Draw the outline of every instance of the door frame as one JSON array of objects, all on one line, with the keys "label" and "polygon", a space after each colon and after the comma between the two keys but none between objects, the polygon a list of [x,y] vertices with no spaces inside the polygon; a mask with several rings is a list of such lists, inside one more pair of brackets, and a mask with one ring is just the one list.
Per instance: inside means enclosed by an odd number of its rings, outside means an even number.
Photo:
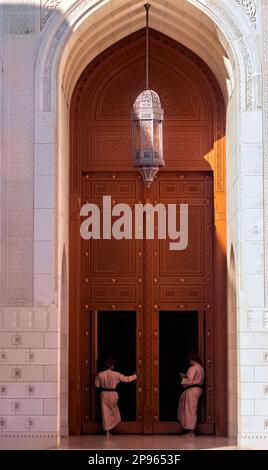
[{"label": "door frame", "polygon": [[[153,403],[154,409],[153,434],[177,434],[181,429],[177,421],[171,422],[160,421],[158,418],[159,414],[159,400],[160,396],[159,391],[159,370],[160,354],[159,350],[160,326],[160,312],[166,309],[162,309],[157,311],[154,317],[153,330],[154,328],[154,340],[153,344],[154,356],[158,358],[154,362],[153,382],[154,398]],[[208,325],[205,320],[205,311],[201,309],[187,308],[179,310],[179,309],[168,310],[174,312],[174,315],[179,315],[180,312],[193,311],[197,311],[198,331],[198,353],[205,368],[206,368],[206,364],[205,360],[206,354]],[[214,423],[209,423],[208,417],[206,415],[206,422],[198,423],[197,426],[197,432],[201,434],[214,434]],[[205,386],[203,392],[203,396],[205,396],[205,401],[210,393],[207,386]],[[205,413],[204,409],[201,411],[203,418]],[[212,407],[214,408],[214,403],[212,403]]]},{"label": "door frame", "polygon": [[[193,171],[213,171],[214,194],[213,198],[214,224],[212,228],[214,244],[214,320],[214,334],[209,337],[214,346],[215,372],[215,390],[210,391],[215,394],[215,434],[221,436],[227,435],[227,320],[226,297],[226,198],[225,175],[225,123],[226,111],[222,94],[217,80],[205,63],[191,51],[175,41],[159,32],[151,31],[151,38],[158,45],[161,62],[177,70],[178,57],[194,73],[188,77],[193,91],[198,89],[194,80],[201,77],[203,81],[202,95],[198,94],[203,118],[194,124],[203,126],[205,147],[202,160],[189,160],[186,155],[183,161],[173,159],[168,164],[167,170],[175,173]],[[114,173],[115,168],[111,160],[107,161],[104,168],[102,159],[86,161],[92,146],[82,140],[87,133],[81,125],[88,114],[85,110],[89,109],[93,116],[95,103],[90,94],[99,96],[103,81],[107,84],[118,71],[126,70],[136,53],[136,46],[143,37],[143,33],[139,31],[121,40],[92,61],[83,72],[77,83],[73,93],[70,108],[70,233],[69,265],[70,293],[69,299],[70,327],[69,343],[70,347],[69,372],[69,428],[71,434],[81,434],[81,350],[80,346],[81,318],[90,305],[81,305],[81,288],[80,284],[82,242],[79,236],[81,199],[81,172],[104,171]],[[135,172],[130,162],[118,160],[118,169],[122,168],[122,172]],[[145,393],[151,400],[150,382],[145,378]],[[170,130],[173,134],[178,128],[178,124],[172,120]],[[147,319],[151,310],[158,308],[154,305],[146,305]],[[181,130],[187,130],[187,122],[181,120],[179,126]],[[129,127],[129,120],[123,122],[122,128],[125,132]],[[147,364],[152,359],[148,347]],[[143,410],[151,417],[149,406]],[[113,118],[111,125],[113,129],[117,126]],[[125,54],[129,47],[132,54]],[[144,432],[151,432],[150,425]],[[125,60],[122,65],[122,52]],[[173,53],[178,55],[174,61]]]},{"label": "door frame", "polygon": [[[110,311],[106,308],[100,310],[88,310],[86,314],[83,318],[81,335],[82,339],[81,348],[81,355],[83,359],[81,379],[82,380],[81,393],[81,409],[82,413],[81,426],[81,434],[100,433],[102,429],[101,423],[96,421],[97,403],[97,391],[95,387],[95,377],[98,372],[98,314],[102,311]],[[116,428],[115,432],[131,434],[141,434],[143,429],[142,416],[143,392],[142,381],[142,326],[142,316],[141,311],[135,311],[136,317],[136,328],[135,332],[136,338],[136,369],[138,376],[136,390],[136,422],[121,422]],[[110,309],[111,312],[118,311],[133,311],[133,309],[117,309]]]}]

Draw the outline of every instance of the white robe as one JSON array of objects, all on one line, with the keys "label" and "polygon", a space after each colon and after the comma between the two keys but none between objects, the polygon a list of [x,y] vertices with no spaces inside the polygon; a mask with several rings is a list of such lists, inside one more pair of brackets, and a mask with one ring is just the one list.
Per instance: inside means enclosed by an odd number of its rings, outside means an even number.
[{"label": "white robe", "polygon": [[[194,430],[196,426],[197,420],[197,411],[198,401],[202,393],[202,388],[194,387],[184,391],[180,397],[178,408],[178,419],[181,425],[185,429]],[[198,384],[202,385],[204,380],[204,369],[200,364],[196,363],[188,369],[186,376],[181,382],[184,387],[194,384]]]},{"label": "white robe", "polygon": [[[120,413],[118,407],[118,393],[115,391],[102,391],[101,394],[101,406],[102,418],[103,430],[108,431],[115,427],[121,420]],[[137,378],[136,374],[130,376],[126,376],[110,369],[100,372],[97,376],[95,380],[95,386],[97,387],[113,389],[115,388],[119,382],[130,382],[136,380]]]}]

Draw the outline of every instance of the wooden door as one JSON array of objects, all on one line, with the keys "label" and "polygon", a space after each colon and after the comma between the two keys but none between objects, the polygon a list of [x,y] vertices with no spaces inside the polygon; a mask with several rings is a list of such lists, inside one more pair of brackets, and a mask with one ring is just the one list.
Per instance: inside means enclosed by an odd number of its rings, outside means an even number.
[{"label": "wooden door", "polygon": [[[170,333],[175,331],[174,342],[177,334],[181,342],[187,334],[187,318],[194,313],[195,327],[192,331],[193,338],[190,343],[184,343],[184,351],[178,350],[179,355],[184,355],[184,362],[187,355],[187,351],[194,350],[199,353],[205,369],[206,381],[202,401],[202,412],[199,417],[199,431],[207,434],[214,433],[214,384],[215,370],[214,346],[211,340],[214,336],[214,279],[213,275],[214,255],[213,186],[212,173],[181,173],[171,174],[167,172],[160,174],[152,189],[156,200],[166,205],[172,203],[177,204],[178,211],[181,203],[188,203],[188,244],[187,249],[180,251],[170,251],[169,246],[169,240],[154,240],[152,275],[153,279],[152,290],[153,303],[155,311],[153,315],[153,407],[153,431],[159,433],[177,431],[177,424],[174,418],[173,422],[165,422],[165,417],[160,417],[160,365],[161,361],[160,352],[161,333],[160,328],[160,315],[165,319],[165,313],[172,312],[170,319]],[[179,389],[179,372],[184,372],[188,364],[184,364],[184,370],[179,370],[180,357],[171,357],[168,362],[171,362],[170,373],[177,377],[170,391],[171,396],[177,383]],[[182,320],[176,328],[176,321],[173,328],[172,317],[178,318],[186,314],[185,325]],[[169,342],[169,335],[163,337],[162,341]],[[168,369],[168,365],[162,364],[162,368]],[[165,394],[164,399],[169,397]]]},{"label": "wooden door", "polygon": [[[123,373],[129,375],[136,371],[140,374],[136,386],[135,417],[120,424],[117,431],[132,433],[142,433],[142,406],[143,402],[142,385],[143,330],[142,321],[142,309],[144,293],[143,274],[143,240],[117,240],[113,239],[81,241],[81,268],[82,302],[84,312],[82,326],[82,420],[82,432],[98,432],[101,428],[98,395],[94,385],[95,375],[102,369],[104,361],[99,358],[107,359],[112,355],[119,367],[124,355],[125,333],[123,325],[118,324],[114,325],[117,330],[122,326],[121,332],[111,330],[111,343],[119,343],[116,353],[103,342],[104,350],[100,350],[100,335],[103,334],[99,320],[101,313],[105,312],[107,320],[117,312],[126,317],[135,315],[135,326],[131,333],[131,341],[135,340],[135,358],[130,360],[119,370]],[[96,172],[83,174],[83,202],[91,201],[102,209],[102,197],[106,195],[111,196],[111,208],[118,203],[124,203],[133,208],[139,197],[142,197],[142,184],[138,175],[133,173],[121,173]]]},{"label": "wooden door", "polygon": [[[189,207],[189,242],[187,250],[175,252],[169,249],[169,240],[134,240],[98,240],[82,241],[81,266],[82,303],[84,310],[82,325],[82,432],[94,432],[100,430],[100,418],[97,394],[94,384],[94,377],[102,365],[99,361],[100,354],[107,359],[111,354],[108,344],[102,343],[103,350],[99,351],[99,340],[101,332],[98,319],[101,312],[105,311],[107,319],[116,312],[124,312],[122,319],[135,312],[135,357],[122,372],[130,374],[138,370],[138,380],[136,388],[135,419],[121,423],[117,431],[121,432],[172,433],[178,430],[175,407],[173,419],[166,421],[160,416],[161,396],[159,398],[160,376],[159,370],[160,356],[159,340],[160,336],[159,315],[169,311],[176,315],[196,311],[196,328],[194,341],[192,345],[185,344],[185,357],[190,349],[197,349],[203,360],[206,370],[206,390],[202,400],[203,412],[201,417],[200,430],[207,433],[214,433],[213,396],[210,392],[214,384],[212,336],[213,330],[213,241],[212,178],[210,174],[194,173],[160,174],[150,189],[144,187],[138,175],[130,174],[87,173],[84,177],[83,188],[83,200],[102,205],[102,196],[110,194],[112,204],[127,203],[134,209],[135,203],[145,202],[169,204],[176,203],[179,212],[180,203],[187,203]],[[117,332],[121,325],[116,324],[117,331],[110,330],[114,342],[119,343],[117,357],[119,364],[126,351],[123,346],[125,333],[122,320],[122,331]],[[177,378],[177,396],[179,397],[179,371],[177,364],[179,358],[171,357],[172,364],[171,371]],[[182,322],[179,327],[178,335],[184,327]],[[162,339],[168,343],[169,337]],[[155,229],[158,222],[155,217]]]},{"label": "wooden door", "polygon": [[[100,427],[93,379],[98,367],[99,345],[98,339],[101,312],[135,312],[136,364],[131,364],[139,373],[136,389],[136,420],[122,422],[121,432],[171,433],[176,431],[176,421],[167,420],[161,404],[161,343],[161,319],[173,314],[178,337],[191,320],[197,329],[196,345],[203,359],[206,371],[206,392],[203,397],[199,414],[200,431],[222,435],[226,434],[226,324],[225,235],[226,231],[225,194],[225,111],[222,95],[216,79],[203,61],[188,49],[156,31],[150,31],[150,67],[151,85],[158,93],[165,112],[164,131],[164,154],[166,165],[150,188],[145,187],[131,160],[131,125],[130,118],[133,102],[144,87],[144,31],[138,31],[114,45],[91,62],[79,79],[74,91],[70,108],[70,258],[69,270],[70,302],[69,422],[71,434],[97,432]],[[168,240],[107,240],[84,241],[80,236],[80,208],[83,203],[92,202],[101,207],[103,194],[111,196],[111,205],[126,203],[133,209],[135,204],[149,202],[153,204],[185,203],[189,204],[189,245],[186,251],[169,251]],[[180,371],[174,358],[173,367],[175,375]]]}]

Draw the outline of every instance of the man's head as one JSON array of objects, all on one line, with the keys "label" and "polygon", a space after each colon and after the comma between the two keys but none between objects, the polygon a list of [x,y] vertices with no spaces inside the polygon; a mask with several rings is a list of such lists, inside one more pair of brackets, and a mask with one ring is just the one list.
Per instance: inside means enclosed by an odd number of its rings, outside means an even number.
[{"label": "man's head", "polygon": [[115,360],[111,358],[110,358],[106,360],[105,363],[105,367],[106,369],[110,369],[113,370],[115,366]]},{"label": "man's head", "polygon": [[197,363],[201,364],[201,360],[199,356],[195,351],[190,351],[192,352],[189,352],[188,356],[188,360],[191,366]]}]

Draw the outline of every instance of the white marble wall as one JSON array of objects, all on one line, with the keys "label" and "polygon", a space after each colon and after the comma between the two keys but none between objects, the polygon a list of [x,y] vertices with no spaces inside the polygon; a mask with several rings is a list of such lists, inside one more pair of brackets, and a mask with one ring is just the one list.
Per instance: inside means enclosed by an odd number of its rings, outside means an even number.
[{"label": "white marble wall", "polygon": [[[240,424],[241,441],[246,447],[254,441],[254,446],[268,446],[267,409],[266,404],[267,398],[268,346],[268,337],[264,323],[265,314],[264,283],[264,252],[263,201],[263,173],[262,150],[262,122],[263,116],[262,111],[242,112],[241,133],[240,188],[240,215],[241,227],[239,241],[240,257],[238,328],[239,397],[241,401]],[[263,441],[267,441],[264,445]]]},{"label": "white marble wall", "polygon": [[0,354],[0,448],[48,448],[56,445],[58,436],[57,419],[58,379],[59,374],[57,357],[59,345],[58,338],[58,331],[57,308],[53,304],[46,308],[1,308],[0,315],[0,343],[1,347]]}]

